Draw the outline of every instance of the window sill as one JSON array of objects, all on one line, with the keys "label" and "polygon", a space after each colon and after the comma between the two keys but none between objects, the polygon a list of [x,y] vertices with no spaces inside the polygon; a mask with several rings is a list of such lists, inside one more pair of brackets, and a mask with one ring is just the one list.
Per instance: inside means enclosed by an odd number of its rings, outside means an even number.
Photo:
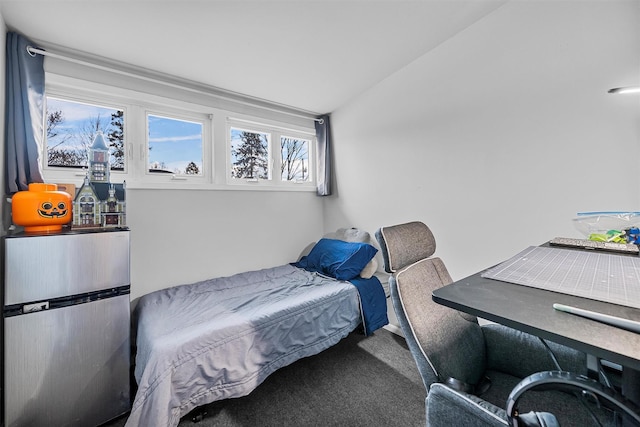
[{"label": "window sill", "polygon": [[262,183],[253,185],[253,184],[222,185],[216,184],[206,183],[172,182],[171,184],[163,183],[155,183],[135,181],[126,181],[126,190],[188,190],[223,191],[255,191],[288,192],[316,192],[316,185],[303,184],[281,185],[271,185]]}]

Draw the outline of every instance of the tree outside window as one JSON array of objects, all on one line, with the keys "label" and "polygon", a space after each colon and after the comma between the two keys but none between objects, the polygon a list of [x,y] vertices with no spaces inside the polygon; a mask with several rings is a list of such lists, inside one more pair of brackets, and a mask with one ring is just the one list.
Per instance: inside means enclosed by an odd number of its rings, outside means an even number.
[{"label": "tree outside window", "polygon": [[281,136],[281,180],[286,181],[306,182],[310,180],[309,172],[309,152],[310,140]]},{"label": "tree outside window", "polygon": [[270,179],[269,160],[269,148],[270,134],[231,128],[231,174],[232,178],[243,179],[257,179],[266,180]]}]

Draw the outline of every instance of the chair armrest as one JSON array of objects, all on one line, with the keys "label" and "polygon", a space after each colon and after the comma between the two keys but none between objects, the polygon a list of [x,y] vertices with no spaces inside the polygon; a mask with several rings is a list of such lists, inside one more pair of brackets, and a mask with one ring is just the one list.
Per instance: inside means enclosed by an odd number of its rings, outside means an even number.
[{"label": "chair armrest", "polygon": [[[536,372],[558,370],[549,351],[538,337],[498,324],[487,324],[482,327],[486,345],[487,365],[488,369],[500,371],[521,378],[528,376]],[[585,353],[557,343],[546,341],[551,351],[559,363],[561,370],[573,372],[578,375],[586,375],[588,371],[587,366],[587,357]]]},{"label": "chair armrest", "polygon": [[427,425],[431,427],[445,426],[448,427],[454,426],[503,427],[508,425],[506,411],[475,396],[453,390],[441,383],[435,383],[431,385],[426,401],[426,413]]}]

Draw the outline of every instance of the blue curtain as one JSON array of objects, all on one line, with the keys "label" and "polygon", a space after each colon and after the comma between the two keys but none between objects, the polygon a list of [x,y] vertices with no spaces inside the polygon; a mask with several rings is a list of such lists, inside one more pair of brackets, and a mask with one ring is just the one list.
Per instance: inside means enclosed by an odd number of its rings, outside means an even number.
[{"label": "blue curtain", "polygon": [[315,122],[315,126],[317,141],[317,195],[322,196],[326,196],[331,195],[331,163],[331,145],[330,124],[329,115],[324,115],[319,117]]},{"label": "blue curtain", "polygon": [[35,46],[27,39],[16,33],[8,32],[6,42],[6,84],[5,125],[5,194],[9,195],[19,191],[28,189],[28,183],[43,182],[38,156],[43,140],[44,110],[44,94],[45,80],[42,55],[31,55],[27,50],[27,46]]}]

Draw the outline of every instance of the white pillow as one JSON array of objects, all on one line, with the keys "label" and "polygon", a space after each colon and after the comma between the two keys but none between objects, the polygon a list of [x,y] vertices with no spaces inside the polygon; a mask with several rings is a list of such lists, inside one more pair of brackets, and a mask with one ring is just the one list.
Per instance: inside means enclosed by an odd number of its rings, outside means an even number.
[{"label": "white pillow", "polygon": [[360,273],[360,277],[367,279],[371,278],[377,270],[378,266],[378,263],[375,257],[371,259],[371,260],[363,269]]}]

